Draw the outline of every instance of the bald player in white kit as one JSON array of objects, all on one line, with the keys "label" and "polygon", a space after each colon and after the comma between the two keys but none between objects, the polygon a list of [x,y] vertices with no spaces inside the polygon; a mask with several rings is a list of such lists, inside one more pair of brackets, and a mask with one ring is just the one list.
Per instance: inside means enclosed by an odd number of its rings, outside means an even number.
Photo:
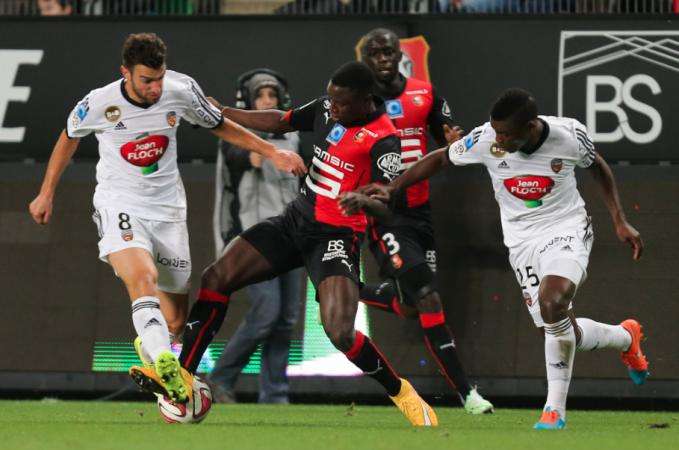
[{"label": "bald player in white kit", "polygon": [[634,261],[641,257],[643,244],[639,234],[626,220],[611,171],[604,159],[596,152],[584,125],[572,118],[538,116],[536,102],[529,93],[521,89],[508,89],[493,105],[490,121],[474,129],[466,137],[428,155],[387,186],[374,185],[363,191],[387,201],[392,194],[432,175],[448,165],[484,164],[491,178],[496,199],[500,207],[504,242],[508,249],[510,262],[535,325],[544,331],[548,394],[541,418],[535,425],[535,429],[561,429],[565,427],[567,394],[572,372],[575,351],[611,348],[622,352],[622,359],[634,384],[642,384],[648,375],[648,363],[641,350],[640,343],[643,336],[640,324],[631,318],[618,325],[608,325],[585,318],[575,318],[571,303],[578,288],[585,280],[593,236],[592,223],[578,190],[574,173],[575,167],[588,168],[600,187],[619,239],[632,245]]},{"label": "bald player in white kit", "polygon": [[70,161],[82,138],[94,132],[99,144],[99,160],[96,171],[97,184],[93,200],[95,211],[93,217],[99,232],[99,259],[109,263],[125,284],[132,302],[132,318],[137,335],[136,348],[147,367],[133,367],[129,372],[137,382],[139,372],[143,371],[162,387],[161,391],[174,401],[185,402],[191,391],[191,376],[183,370],[170,350],[171,334],[181,333],[186,319],[191,262],[186,221],[186,197],[178,169],[176,131],[182,119],[211,131],[221,139],[270,159],[279,170],[302,174],[306,168],[297,153],[278,149],[240,126],[222,117],[222,113],[208,102],[199,86],[191,77],[166,69],[166,45],[153,33],[130,34],[123,46],[121,71],[123,78],[90,92],[73,109],[51,155],[40,191],[28,208],[38,224],[48,224],[52,215],[54,194],[61,175]]}]

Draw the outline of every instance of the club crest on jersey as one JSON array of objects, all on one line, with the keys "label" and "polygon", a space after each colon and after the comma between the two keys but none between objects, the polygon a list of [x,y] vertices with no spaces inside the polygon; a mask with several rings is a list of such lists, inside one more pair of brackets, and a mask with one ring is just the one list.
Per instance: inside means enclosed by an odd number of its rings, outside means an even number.
[{"label": "club crest on jersey", "polygon": [[558,173],[562,170],[563,166],[563,160],[559,158],[555,158],[551,160],[551,168],[553,172]]},{"label": "club crest on jersey", "polygon": [[154,172],[158,170],[158,166],[157,162],[161,159],[169,145],[169,137],[162,135],[151,135],[143,134],[133,141],[124,144],[120,149],[121,156],[129,163],[133,165],[141,168],[142,174],[146,175]]},{"label": "club crest on jersey", "polygon": [[362,143],[367,135],[373,138],[377,138],[378,136],[377,134],[366,128],[361,128],[354,136],[354,141],[358,143]]},{"label": "club crest on jersey", "polygon": [[532,298],[529,293],[525,292],[523,292],[523,294],[524,300],[527,306],[530,307],[532,306],[533,302]]},{"label": "club crest on jersey", "polygon": [[118,106],[111,106],[106,109],[104,113],[106,120],[110,122],[115,123],[119,121],[121,117],[121,112]]},{"label": "club crest on jersey", "polygon": [[524,201],[526,207],[533,208],[541,206],[543,197],[550,193],[555,184],[553,179],[548,177],[527,175],[505,179],[503,183],[508,192],[514,196]]},{"label": "club crest on jersey", "polygon": [[346,128],[339,124],[335,124],[326,137],[326,141],[333,145],[337,145],[341,140],[346,132]]},{"label": "club crest on jersey", "polygon": [[121,238],[124,240],[122,241],[128,242],[134,239],[134,235],[132,230],[128,229],[129,230],[122,230],[121,233]]},{"label": "club crest on jersey", "polygon": [[497,143],[493,143],[490,148],[490,153],[495,157],[500,158],[505,156],[507,152],[500,147],[499,147]]},{"label": "club crest on jersey", "polygon": [[404,117],[403,106],[400,100],[395,99],[393,100],[387,100],[385,103],[386,111],[389,117],[389,118],[393,119],[400,118]]},{"label": "club crest on jersey", "polygon": [[390,181],[397,177],[400,171],[402,166],[401,155],[394,153],[388,153],[383,155],[378,159],[377,164],[378,166],[384,173],[385,178],[388,178]]},{"label": "club crest on jersey", "polygon": [[424,104],[424,100],[421,96],[417,95],[412,98],[412,103],[416,106],[421,106]]},{"label": "club crest on jersey", "polygon": [[166,118],[167,122],[170,127],[175,127],[177,123],[177,116],[175,111],[171,111],[167,113]]}]

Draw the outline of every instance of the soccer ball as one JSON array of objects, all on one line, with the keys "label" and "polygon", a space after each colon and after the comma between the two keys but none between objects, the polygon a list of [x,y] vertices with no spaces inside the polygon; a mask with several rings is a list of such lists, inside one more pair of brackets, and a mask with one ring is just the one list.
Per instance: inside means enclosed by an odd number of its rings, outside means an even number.
[{"label": "soccer ball", "polygon": [[193,398],[191,398],[185,403],[175,403],[166,397],[158,395],[157,405],[161,416],[167,423],[199,423],[206,417],[212,406],[212,394],[208,385],[194,374],[193,381]]}]

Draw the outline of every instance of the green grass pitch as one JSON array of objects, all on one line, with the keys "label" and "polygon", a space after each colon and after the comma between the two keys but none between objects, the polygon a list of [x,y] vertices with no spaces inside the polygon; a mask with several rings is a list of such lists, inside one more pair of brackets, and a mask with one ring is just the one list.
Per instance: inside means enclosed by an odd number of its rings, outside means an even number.
[{"label": "green grass pitch", "polygon": [[291,406],[215,405],[206,420],[198,425],[166,425],[159,416],[154,403],[47,401],[0,401],[0,448],[10,450],[89,450],[112,449],[139,450],[202,450],[295,449],[331,450],[462,449],[466,450],[483,449],[521,450],[557,448],[571,450],[587,449],[598,450],[643,450],[679,448],[679,412],[639,412],[569,411],[567,430],[554,432],[531,430],[539,411],[530,409],[517,410],[501,409],[489,416],[469,416],[459,408],[436,408],[441,426],[431,429],[418,429],[411,427],[394,407],[295,405]]}]

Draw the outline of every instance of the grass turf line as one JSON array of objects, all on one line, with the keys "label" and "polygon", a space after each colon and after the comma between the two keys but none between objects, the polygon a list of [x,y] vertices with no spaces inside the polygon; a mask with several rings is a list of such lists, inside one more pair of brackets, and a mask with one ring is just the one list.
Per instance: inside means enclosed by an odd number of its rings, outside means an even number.
[{"label": "grass turf line", "polygon": [[[394,407],[293,405],[289,406],[229,405],[215,405],[206,420],[198,425],[166,425],[159,416],[154,403],[88,402],[62,401],[0,401],[0,447],[9,450],[107,450],[111,449],[140,450],[178,450],[197,449],[242,450],[257,449],[332,450],[463,449],[542,450],[555,446],[571,450],[589,449],[606,450],[669,450],[679,442],[679,412],[635,412],[569,411],[567,429],[559,432],[531,430],[539,411],[530,409],[515,410],[501,409],[491,416],[469,416],[461,408],[436,408],[441,426],[431,429],[412,428]],[[649,428],[654,424],[667,424],[668,428]]]}]

